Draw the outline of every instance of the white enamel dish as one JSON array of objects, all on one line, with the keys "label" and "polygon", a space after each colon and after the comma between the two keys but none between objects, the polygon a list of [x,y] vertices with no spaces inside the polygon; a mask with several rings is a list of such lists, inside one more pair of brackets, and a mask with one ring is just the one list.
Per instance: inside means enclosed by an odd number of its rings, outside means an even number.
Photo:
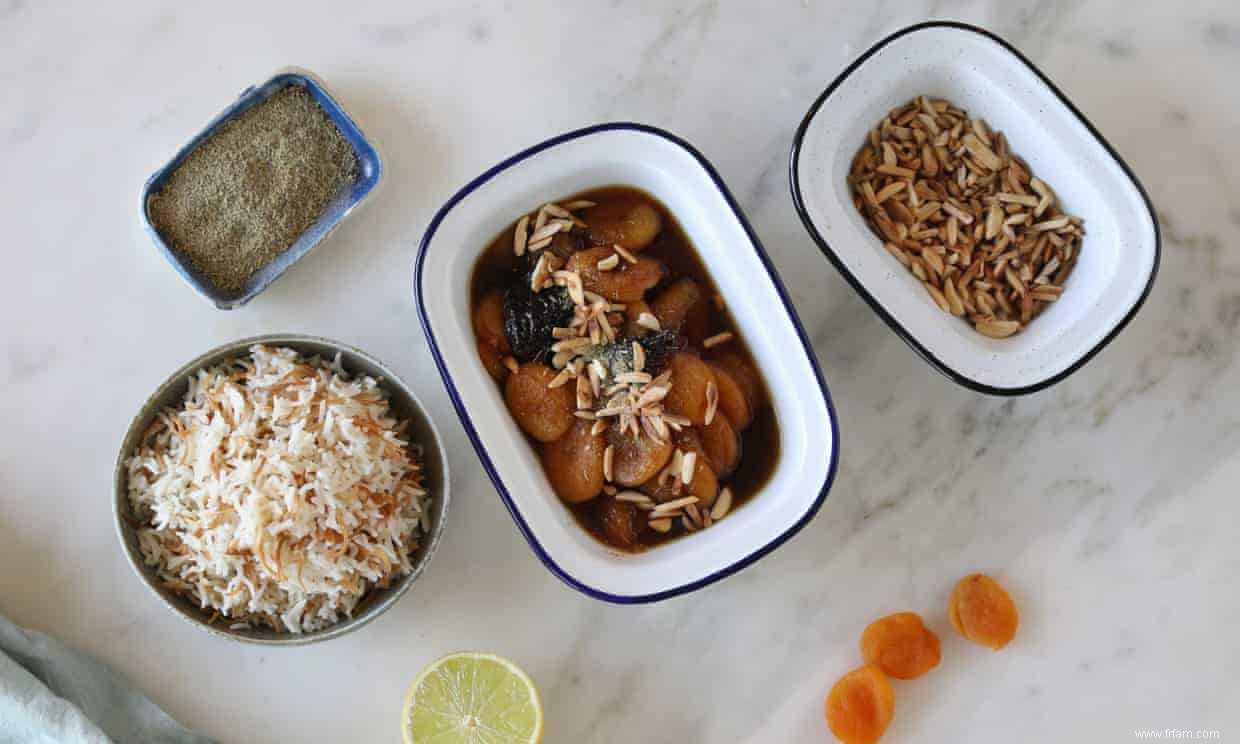
[{"label": "white enamel dish", "polygon": [[[1057,88],[1014,48],[985,30],[957,23],[933,22],[909,27],[879,42],[842,72],[810,108],[795,137],[789,168],[794,204],[808,231],[829,259],[897,334],[936,368],[960,384],[988,394],[1015,395],[1033,392],[1062,380],[1099,352],[1130,321],[1152,288],[1161,249],[1156,217],[1142,186],[1113,149]],[[846,179],[852,160],[868,132],[888,111],[921,94],[944,98],[1005,133],[1012,147],[1058,195],[1065,211],[1083,217],[1087,233],[1075,268],[1061,297],[1017,336],[1004,339],[984,338],[963,322],[938,310],[917,280],[884,250],[852,203]]]},{"label": "white enamel dish", "polygon": [[[838,428],[826,386],[789,299],[754,233],[712,166],[689,144],[666,132],[639,124],[611,123],[562,134],[503,161],[461,189],[436,214],[422,239],[415,269],[415,292],[424,329],[449,395],[485,469],[531,548],[556,576],[591,597],[619,603],[650,602],[694,590],[744,568],[788,539],[813,517],[831,485],[838,459]],[[780,455],[771,479],[749,502],[712,527],[634,556],[603,546],[583,530],[554,493],[532,448],[510,417],[501,394],[477,357],[468,304],[471,270],[484,247],[519,216],[542,204],[593,188],[618,184],[640,188],[664,203],[676,217],[705,262],[747,342],[768,385],[781,432]]]}]

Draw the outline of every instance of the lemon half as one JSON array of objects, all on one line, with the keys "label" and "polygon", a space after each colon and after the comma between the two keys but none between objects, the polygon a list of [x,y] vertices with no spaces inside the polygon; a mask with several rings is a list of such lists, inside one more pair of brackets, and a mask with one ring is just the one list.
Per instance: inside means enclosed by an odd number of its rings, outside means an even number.
[{"label": "lemon half", "polygon": [[538,744],[542,738],[543,714],[537,691],[532,681],[514,662],[494,654],[478,652],[458,652],[441,657],[426,667],[413,683],[405,697],[401,722],[405,744]]}]

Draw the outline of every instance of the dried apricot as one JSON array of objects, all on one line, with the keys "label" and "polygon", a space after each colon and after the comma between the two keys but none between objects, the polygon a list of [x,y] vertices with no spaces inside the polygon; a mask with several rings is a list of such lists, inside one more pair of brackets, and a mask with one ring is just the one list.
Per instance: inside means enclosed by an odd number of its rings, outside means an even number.
[{"label": "dried apricot", "polygon": [[521,428],[540,442],[549,442],[559,439],[577,419],[572,415],[576,405],[574,388],[570,384],[552,388],[548,387],[557,373],[547,366],[539,363],[522,364],[506,381],[504,393],[505,400],[513,417]]},{"label": "dried apricot", "polygon": [[566,270],[579,274],[584,289],[594,292],[613,302],[625,303],[641,299],[647,290],[655,286],[663,278],[664,268],[660,262],[650,257],[639,256],[636,263],[621,262],[616,268],[609,270],[598,269],[598,263],[615,254],[610,246],[600,246],[575,252],[565,265]]},{"label": "dried apricot", "polygon": [[702,300],[702,293],[694,279],[683,277],[673,282],[649,303],[653,313],[660,322],[661,327],[677,329],[682,325],[692,308]]},{"label": "dried apricot", "polygon": [[632,203],[625,199],[589,208],[583,215],[589,226],[589,234],[591,241],[597,245],[611,246],[616,243],[631,251],[640,251],[652,243],[662,228],[662,218],[657,209],[645,202]]},{"label": "dried apricot", "polygon": [[940,660],[940,642],[938,636],[926,627],[921,617],[914,612],[900,612],[877,619],[866,627],[861,637],[860,645],[863,658],[867,664],[877,666],[890,677],[903,680],[915,679],[937,666]]},{"label": "dried apricot", "polygon": [[621,433],[619,427],[613,426],[607,430],[608,443],[613,447],[613,482],[623,486],[637,486],[655,477],[665,466],[672,455],[674,446],[670,440],[656,440],[644,434]]},{"label": "dried apricot", "polygon": [[493,346],[503,354],[509,353],[509,344],[505,334],[504,303],[504,293],[498,289],[485,295],[478,303],[473,315],[473,326],[478,339]]},{"label": "dried apricot", "polygon": [[504,366],[500,352],[496,347],[478,338],[476,344],[479,357],[488,374],[497,382],[503,382],[509,370]]},{"label": "dried apricot", "polygon": [[997,650],[1008,644],[1015,636],[1019,620],[1016,606],[1008,593],[990,576],[978,573],[969,575],[961,579],[954,588],[950,602],[949,615],[952,624],[963,637],[981,645]]},{"label": "dried apricot", "polygon": [[631,502],[620,501],[612,497],[607,497],[600,507],[601,521],[604,530],[613,543],[622,547],[631,547],[637,543],[646,520],[643,513]]},{"label": "dried apricot", "polygon": [[699,508],[709,508],[715,503],[719,490],[719,481],[705,454],[701,441],[696,430],[690,427],[686,427],[676,434],[673,449],[679,449],[685,454],[693,453],[695,462],[690,484],[684,484],[681,478],[681,473],[672,474],[662,473],[642,484],[639,489],[661,503],[686,496],[697,496]]},{"label": "dried apricot", "polygon": [[[711,349],[707,356],[707,361],[715,368],[720,368],[729,373],[740,389],[751,413],[763,409],[766,404],[766,398],[760,375],[749,360],[739,352],[725,348]],[[721,389],[720,406],[724,403],[722,386]]]},{"label": "dried apricot", "polygon": [[699,432],[693,428],[685,428],[677,435],[677,447],[685,453],[695,453],[695,462],[692,478],[687,488],[683,488],[677,496],[693,495],[699,498],[698,506],[708,508],[713,506],[718,494],[719,487],[716,473],[707,454],[703,439]]},{"label": "dried apricot", "polygon": [[688,353],[681,352],[674,355],[668,367],[671,371],[671,388],[663,402],[665,409],[674,414],[685,416],[696,426],[704,425],[708,407],[707,396],[707,386],[714,383],[714,377],[709,367],[697,357]]},{"label": "dried apricot", "polygon": [[741,440],[727,417],[720,412],[716,414],[711,423],[700,428],[699,433],[703,449],[714,470],[722,477],[726,477],[732,473],[739,464],[741,457]]},{"label": "dried apricot", "polygon": [[592,434],[592,422],[577,419],[564,436],[553,442],[543,445],[541,449],[541,460],[549,481],[559,498],[568,503],[580,503],[594,498],[601,492],[604,482],[603,473],[604,441],[603,434]]},{"label": "dried apricot", "polygon": [[826,698],[825,707],[826,720],[832,733],[844,744],[873,744],[879,740],[887,728],[894,714],[894,690],[882,670],[874,666],[865,666],[847,673],[834,684]]},{"label": "dried apricot", "polygon": [[718,411],[726,415],[733,428],[738,432],[745,431],[752,421],[754,412],[750,405],[744,389],[733,375],[722,367],[711,361],[707,361],[708,366],[714,374],[718,390]]},{"label": "dried apricot", "polygon": [[640,338],[648,334],[651,329],[640,324],[637,320],[644,314],[653,314],[649,305],[643,300],[634,300],[626,303],[624,314],[625,325],[623,331],[623,335],[632,338]]}]

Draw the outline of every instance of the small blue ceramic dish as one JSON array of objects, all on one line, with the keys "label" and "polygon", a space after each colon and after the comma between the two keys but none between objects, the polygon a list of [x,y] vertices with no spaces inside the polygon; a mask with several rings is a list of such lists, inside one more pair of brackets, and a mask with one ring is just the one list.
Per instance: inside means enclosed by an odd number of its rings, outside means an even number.
[{"label": "small blue ceramic dish", "polygon": [[[214,118],[147,181],[142,191],[141,212],[144,225],[158,248],[189,284],[223,310],[233,309],[246,304],[328,236],[353,210],[374,192],[382,177],[382,165],[379,153],[341,106],[329,95],[320,79],[304,69],[286,68],[262,84],[245,89],[234,102]],[[273,260],[253,274],[240,290],[225,291],[218,288],[173,250],[153,224],[149,210],[150,197],[162,188],[171,175],[191,152],[215,133],[217,129],[289,85],[304,88],[322,108],[350,145],[358,160],[358,177],[331,201],[320,216],[304,233]]]}]

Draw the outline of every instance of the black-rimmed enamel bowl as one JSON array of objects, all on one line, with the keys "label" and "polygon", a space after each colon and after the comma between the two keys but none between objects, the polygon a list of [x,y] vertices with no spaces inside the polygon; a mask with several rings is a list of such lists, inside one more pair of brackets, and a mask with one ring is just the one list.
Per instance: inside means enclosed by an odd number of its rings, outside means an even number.
[{"label": "black-rimmed enamel bowl", "polygon": [[[695,590],[753,563],[791,537],[811,519],[821,505],[834,477],[838,458],[838,427],[827,389],[803,329],[777,275],[741,211],[712,166],[688,143],[662,130],[638,124],[611,123],[570,132],[531,147],[489,169],[458,192],[435,215],[422,240],[416,264],[415,288],[419,310],[431,349],[451,399],[485,469],[531,548],[555,575],[589,596],[618,603],[649,602]],[[592,188],[616,184],[632,185],[657,197],[674,213],[707,265],[766,379],[781,431],[780,454],[772,479],[746,504],[710,528],[637,555],[619,553],[594,540],[576,522],[549,485],[537,457],[509,415],[501,394],[478,359],[470,318],[469,283],[473,265],[485,246],[517,217],[545,203]]]},{"label": "black-rimmed enamel bowl", "polygon": [[[989,394],[1016,395],[1037,391],[1064,379],[1100,351],[1131,321],[1153,285],[1161,247],[1155,214],[1143,188],[1121,158],[1059,90],[1013,47],[987,31],[960,23],[932,22],[913,26],[885,38],[848,66],[813,104],[796,133],[790,160],[791,189],[798,214],[825,255],[892,329],[934,367],[961,385]],[[919,282],[886,251],[853,205],[847,181],[850,165],[870,129],[892,109],[919,95],[944,98],[1006,134],[1013,151],[1028,162],[1036,175],[1054,188],[1066,212],[1084,217],[1087,232],[1075,267],[1060,298],[1018,335],[1003,339],[985,338],[959,319],[939,311]]]}]

